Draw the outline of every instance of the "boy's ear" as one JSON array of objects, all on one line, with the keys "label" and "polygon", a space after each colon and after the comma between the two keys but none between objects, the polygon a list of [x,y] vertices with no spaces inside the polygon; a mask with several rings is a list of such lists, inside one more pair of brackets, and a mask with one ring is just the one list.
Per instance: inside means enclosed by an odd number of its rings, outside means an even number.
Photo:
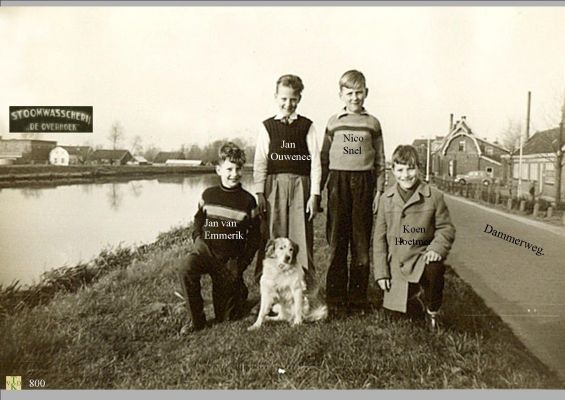
[{"label": "boy's ear", "polygon": [[215,166],[215,170],[218,175],[220,175],[220,173],[221,169],[219,164]]},{"label": "boy's ear", "polygon": [[368,97],[369,91],[369,89],[367,88],[365,88],[365,97]]}]

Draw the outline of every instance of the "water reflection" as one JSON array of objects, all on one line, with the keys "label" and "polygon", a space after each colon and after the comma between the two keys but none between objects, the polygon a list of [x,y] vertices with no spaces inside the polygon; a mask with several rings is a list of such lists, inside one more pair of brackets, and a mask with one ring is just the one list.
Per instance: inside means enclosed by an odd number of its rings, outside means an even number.
[{"label": "water reflection", "polygon": [[33,198],[37,199],[41,197],[42,193],[43,192],[39,189],[33,188],[22,188],[24,189],[20,189],[22,195],[27,198]]},{"label": "water reflection", "polygon": [[[202,191],[207,187],[219,184],[219,177],[213,174],[186,177],[176,176],[166,178],[66,185],[46,188],[3,188],[0,192],[0,284],[6,285],[17,279],[24,283],[30,283],[48,269],[88,261],[106,247],[120,244],[129,245],[153,242],[160,232],[168,231],[171,227],[187,224],[192,220]],[[248,189],[252,174],[245,174],[243,181],[243,187]],[[27,222],[22,224],[23,215]]]},{"label": "water reflection", "polygon": [[109,190],[107,195],[108,201],[110,208],[114,210],[114,211],[118,211],[122,202],[123,198],[123,196],[120,192],[119,184],[114,183],[110,183],[112,184],[109,184]]}]

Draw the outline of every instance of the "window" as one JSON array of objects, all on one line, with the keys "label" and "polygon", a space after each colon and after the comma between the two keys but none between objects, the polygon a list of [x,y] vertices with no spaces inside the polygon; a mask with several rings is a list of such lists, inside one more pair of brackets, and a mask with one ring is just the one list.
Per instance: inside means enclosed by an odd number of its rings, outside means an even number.
[{"label": "window", "polygon": [[546,163],[545,164],[545,169],[549,171],[553,171],[554,169],[554,164],[550,162]]},{"label": "window", "polygon": [[529,164],[523,162],[522,165],[522,174],[521,178],[527,180],[529,175],[528,173],[529,167],[528,169]]},{"label": "window", "polygon": [[486,171],[489,176],[492,176],[493,170],[493,168],[492,167],[488,167],[487,166]]},{"label": "window", "polygon": [[538,180],[538,165],[537,163],[534,163],[530,164],[530,170],[529,179],[532,180]]},{"label": "window", "polygon": [[465,142],[466,141],[462,140],[460,141],[459,142],[458,151],[461,152],[465,152]]},{"label": "window", "polygon": [[517,162],[516,161],[513,165],[513,170],[512,177],[516,179],[518,178],[519,174],[519,163]]},{"label": "window", "polygon": [[486,147],[486,155],[493,155],[493,148],[491,147]]}]

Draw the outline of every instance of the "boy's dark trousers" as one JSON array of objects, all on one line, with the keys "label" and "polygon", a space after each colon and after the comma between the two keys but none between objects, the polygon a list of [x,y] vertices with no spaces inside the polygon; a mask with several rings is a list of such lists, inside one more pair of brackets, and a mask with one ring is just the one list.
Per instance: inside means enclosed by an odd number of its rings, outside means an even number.
[{"label": "boy's dark trousers", "polygon": [[181,266],[178,271],[179,278],[192,319],[194,329],[201,329],[205,326],[206,320],[203,308],[203,299],[201,293],[201,275],[210,274],[212,281],[212,293],[215,318],[217,322],[236,319],[240,317],[248,294],[248,290],[243,280],[243,269],[239,268],[235,258],[225,260],[213,255],[206,243],[198,237],[194,243],[193,249]]},{"label": "boy's dark trousers", "polygon": [[[327,237],[330,247],[330,257],[326,283],[327,302],[330,308],[366,308],[368,303],[367,292],[369,277],[369,250],[373,218],[372,207],[375,183],[373,171],[342,171],[330,170],[328,180]],[[349,246],[351,250],[351,263],[348,271],[347,261]]]},{"label": "boy's dark trousers", "polygon": [[422,290],[422,296],[421,298],[428,311],[433,312],[438,312],[442,304],[443,297],[444,279],[445,267],[442,261],[437,262],[431,262],[425,266],[423,273],[418,284],[409,284],[409,299],[413,298]]}]

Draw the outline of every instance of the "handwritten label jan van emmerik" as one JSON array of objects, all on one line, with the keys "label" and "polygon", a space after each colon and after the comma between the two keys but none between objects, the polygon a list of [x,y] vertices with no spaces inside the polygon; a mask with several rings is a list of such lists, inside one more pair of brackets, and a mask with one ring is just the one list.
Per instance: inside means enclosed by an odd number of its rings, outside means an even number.
[{"label": "handwritten label jan van emmerik", "polygon": [[[244,238],[241,232],[242,231],[238,231],[230,233],[212,233],[206,230],[204,233],[204,239],[221,240],[244,240]],[[225,227],[229,228],[233,228],[237,227],[236,221],[223,221],[225,220],[218,221],[207,219],[206,218],[204,227],[213,228]]]},{"label": "handwritten label jan van emmerik", "polygon": [[[355,144],[353,143],[359,143],[364,141],[364,137],[352,133],[348,134],[343,134],[344,142]],[[343,150],[343,154],[354,155],[358,155],[362,154],[362,149],[361,145],[356,146],[352,148],[352,145],[347,145],[349,146],[344,146]]]},{"label": "handwritten label jan van emmerik", "polygon": [[543,250],[540,246],[536,245],[522,239],[517,238],[513,236],[503,232],[495,229],[492,225],[486,224],[483,232],[491,235],[495,237],[506,241],[517,246],[526,248],[526,249],[530,250],[536,254],[536,256],[540,256],[544,255]]}]

